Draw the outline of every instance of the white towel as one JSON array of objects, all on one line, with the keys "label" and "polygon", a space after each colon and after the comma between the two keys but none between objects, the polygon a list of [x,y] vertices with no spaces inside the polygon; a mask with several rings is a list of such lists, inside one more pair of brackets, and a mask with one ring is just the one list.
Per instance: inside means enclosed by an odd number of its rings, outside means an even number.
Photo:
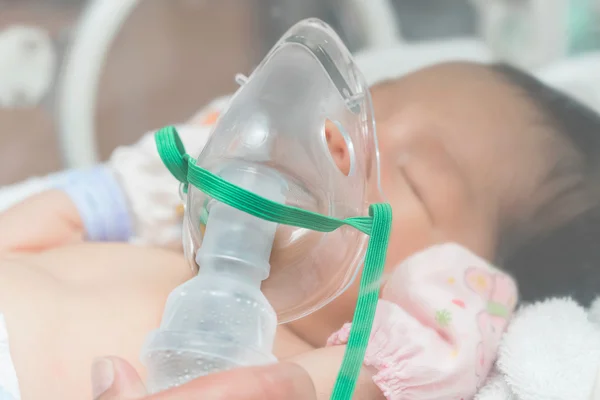
[{"label": "white towel", "polygon": [[546,301],[524,306],[517,312],[506,333],[500,348],[497,364],[497,374],[491,376],[487,383],[477,396],[475,400],[587,400],[597,398],[592,397],[597,379],[600,362],[600,325],[592,321],[600,321],[600,300],[596,301],[589,312],[572,300],[567,299],[551,299]]}]

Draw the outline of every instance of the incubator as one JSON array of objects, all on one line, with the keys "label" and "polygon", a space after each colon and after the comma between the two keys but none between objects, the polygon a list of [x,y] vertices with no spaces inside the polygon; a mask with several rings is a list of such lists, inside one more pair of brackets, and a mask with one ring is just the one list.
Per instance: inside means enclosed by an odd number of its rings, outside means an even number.
[{"label": "incubator", "polygon": [[497,0],[471,0],[476,7],[480,16],[479,25],[479,33],[497,57],[510,61],[524,68],[530,68],[544,66],[584,52],[600,50],[600,2],[596,0],[523,0],[519,1]]}]

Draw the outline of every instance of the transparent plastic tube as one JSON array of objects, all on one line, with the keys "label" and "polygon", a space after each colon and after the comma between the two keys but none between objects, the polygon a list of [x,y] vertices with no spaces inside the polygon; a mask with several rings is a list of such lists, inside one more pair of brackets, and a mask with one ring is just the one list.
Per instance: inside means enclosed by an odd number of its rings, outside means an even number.
[{"label": "transparent plastic tube", "polygon": [[[276,362],[272,350],[277,323],[276,313],[260,290],[261,282],[268,277],[270,268],[269,261],[277,224],[257,218],[219,202],[212,202],[209,206],[208,219],[202,245],[196,255],[196,260],[200,268],[197,276],[174,290],[169,296],[159,329],[150,334],[142,352],[142,359],[148,370],[148,388],[152,393],[183,384],[197,377],[241,366],[256,365]],[[230,182],[276,202],[285,202],[284,192],[285,182],[273,171],[266,167],[230,164],[218,174]]]}]

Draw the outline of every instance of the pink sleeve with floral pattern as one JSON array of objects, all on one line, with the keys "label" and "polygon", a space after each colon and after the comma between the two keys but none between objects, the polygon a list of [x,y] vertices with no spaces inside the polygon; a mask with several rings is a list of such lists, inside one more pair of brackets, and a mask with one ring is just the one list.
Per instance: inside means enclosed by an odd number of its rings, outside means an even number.
[{"label": "pink sleeve with floral pattern", "polygon": [[[500,340],[517,303],[517,288],[512,278],[461,246],[454,244],[445,244],[435,246],[413,256],[396,268],[385,284],[378,307],[364,363],[378,370],[373,379],[389,400],[430,399],[467,400],[472,397],[485,380],[495,360]],[[351,324],[347,324],[330,338],[327,345],[341,345],[347,342]]]}]

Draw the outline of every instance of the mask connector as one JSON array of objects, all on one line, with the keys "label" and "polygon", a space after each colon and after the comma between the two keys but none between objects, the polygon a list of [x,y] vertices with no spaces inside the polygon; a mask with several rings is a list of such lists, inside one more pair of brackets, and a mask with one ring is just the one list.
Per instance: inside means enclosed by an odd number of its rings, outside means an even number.
[{"label": "mask connector", "polygon": [[[150,335],[143,350],[142,359],[148,370],[148,384],[150,392],[156,392],[180,385],[200,376],[241,366],[258,365],[277,362],[272,352],[277,320],[275,312],[261,291],[261,283],[269,276],[270,268],[269,260],[276,230],[277,224],[263,220],[219,202],[211,201],[208,206],[208,217],[202,245],[195,257],[200,270],[197,276],[177,288],[169,295],[160,327]],[[262,165],[234,163],[226,164],[219,174],[225,180],[273,201],[281,203],[285,202],[285,182],[276,172]]]}]

